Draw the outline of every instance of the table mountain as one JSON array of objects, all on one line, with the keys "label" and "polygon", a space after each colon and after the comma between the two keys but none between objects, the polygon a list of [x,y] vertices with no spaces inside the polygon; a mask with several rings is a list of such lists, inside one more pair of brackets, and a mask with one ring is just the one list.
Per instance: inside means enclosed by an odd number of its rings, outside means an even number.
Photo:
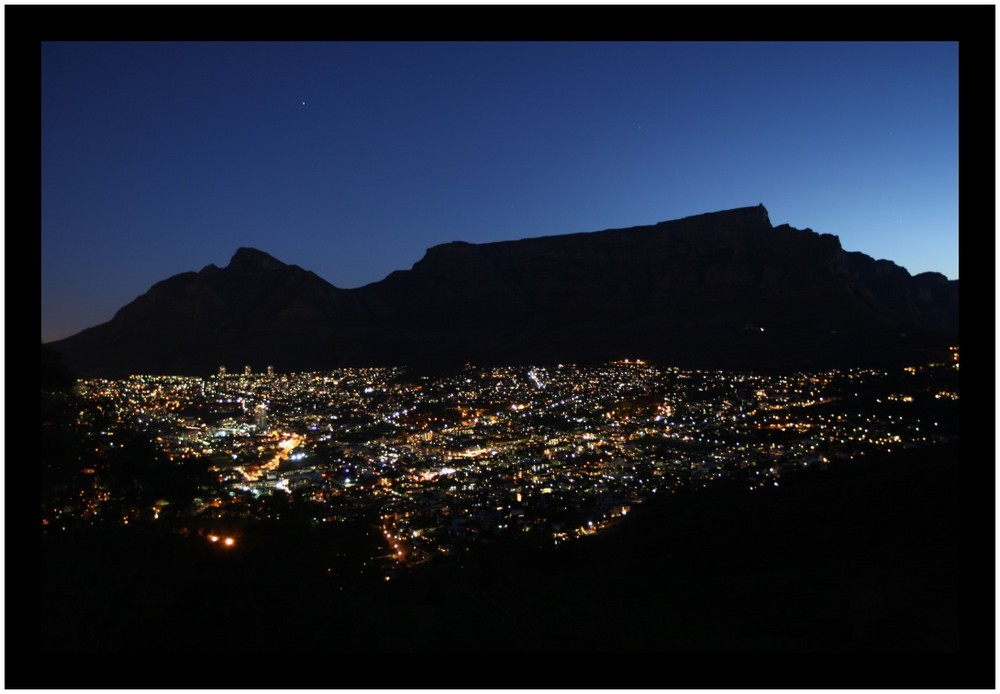
[{"label": "table mountain", "polygon": [[766,209],[761,205],[699,215],[647,226],[480,244],[457,241],[433,247],[410,269],[357,289],[340,289],[301,267],[285,264],[259,250],[239,248],[225,269],[212,265],[166,279],[118,311],[113,320],[51,344],[80,376],[120,376],[133,373],[208,374],[226,364],[230,370],[273,365],[280,371],[321,370],[343,365],[594,362],[634,356],[687,367],[789,370],[851,365],[890,365],[939,357],[939,350],[958,339],[958,283],[934,272],[912,275],[894,263],[843,250],[837,237],[770,223]]}]

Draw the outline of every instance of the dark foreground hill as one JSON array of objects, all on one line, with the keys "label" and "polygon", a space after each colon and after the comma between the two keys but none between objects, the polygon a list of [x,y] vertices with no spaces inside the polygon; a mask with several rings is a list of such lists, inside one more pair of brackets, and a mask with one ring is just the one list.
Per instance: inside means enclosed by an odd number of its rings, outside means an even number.
[{"label": "dark foreground hill", "polygon": [[[259,686],[272,681],[285,688],[298,677],[332,676],[330,668],[350,667],[350,653],[549,652],[634,654],[605,686],[637,686],[636,673],[660,673],[667,661],[637,654],[702,652],[951,653],[959,652],[959,446],[940,445],[783,478],[781,489],[751,493],[742,489],[721,489],[648,502],[610,532],[557,547],[489,546],[459,558],[437,560],[388,582],[362,582],[342,589],[322,571],[323,553],[332,551],[323,532],[278,524],[240,552],[224,555],[204,551],[204,540],[156,534],[148,527],[46,533],[42,539],[41,650],[59,652],[222,652],[196,662],[243,663],[236,652],[271,652],[276,663],[297,653],[305,658],[276,680],[241,668],[195,672],[192,658],[168,657],[178,668],[133,680],[113,679],[119,686],[182,685]],[[401,686],[458,681],[439,656],[363,673],[364,686]],[[886,680],[850,679],[844,669],[827,669],[791,686],[932,686],[930,679],[917,684],[921,663],[908,661],[907,669]],[[724,669],[702,672],[699,687],[767,682],[760,671],[734,672]],[[497,667],[472,686],[525,686],[512,662],[491,660]],[[86,668],[66,674],[75,685],[111,681],[99,657]],[[595,686],[583,671],[567,671],[547,686]],[[316,651],[335,655],[319,660],[304,655]],[[643,686],[667,686],[669,677]],[[967,590],[962,600],[979,600]]]},{"label": "dark foreground hill", "polygon": [[230,369],[275,367],[280,371],[321,370],[343,365],[596,362],[638,356],[691,368],[803,369],[843,365],[888,365],[923,359],[958,337],[958,283],[933,272],[912,276],[894,263],[843,250],[836,236],[771,224],[763,205],[701,215],[649,226],[482,244],[455,242],[433,247],[411,270],[394,272],[381,281],[356,289],[339,289],[300,267],[286,265],[258,250],[240,248],[225,269],[212,265],[166,279],[120,310],[111,321],[52,344],[81,376],[121,376],[133,373],[208,374],[227,364]]}]

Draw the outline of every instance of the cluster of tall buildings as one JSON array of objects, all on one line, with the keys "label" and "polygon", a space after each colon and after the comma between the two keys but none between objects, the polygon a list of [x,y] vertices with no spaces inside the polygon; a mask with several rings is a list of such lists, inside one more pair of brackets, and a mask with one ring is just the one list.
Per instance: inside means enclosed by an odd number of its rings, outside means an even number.
[{"label": "cluster of tall buildings", "polygon": [[[243,376],[249,376],[253,375],[252,367],[249,365],[245,365],[243,369]],[[218,371],[218,376],[222,377],[227,375],[227,367],[224,365],[220,365]],[[276,374],[273,366],[270,365],[266,367],[266,376],[272,377]]]}]

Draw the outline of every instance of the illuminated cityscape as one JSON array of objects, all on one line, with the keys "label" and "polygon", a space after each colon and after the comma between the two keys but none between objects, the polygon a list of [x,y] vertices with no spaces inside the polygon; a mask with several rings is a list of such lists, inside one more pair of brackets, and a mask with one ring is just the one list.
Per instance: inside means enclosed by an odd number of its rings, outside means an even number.
[{"label": "illuminated cityscape", "polygon": [[[281,522],[282,512],[323,528],[345,523],[376,530],[379,539],[366,556],[330,559],[329,572],[385,581],[418,565],[505,538],[551,547],[597,534],[651,499],[721,487],[755,491],[780,487],[783,475],[958,439],[958,347],[941,362],[890,371],[859,369],[776,375],[676,369],[628,359],[595,367],[573,366],[467,367],[447,375],[421,375],[401,367],[344,369],[323,373],[254,373],[248,365],[239,376],[222,368],[213,377],[137,376],[122,380],[80,380],[73,389],[81,404],[73,424],[87,443],[80,468],[42,503],[42,522],[45,533],[80,525],[170,524],[172,532],[199,536],[223,550],[234,548],[260,523]],[[122,470],[114,455],[136,438],[149,442],[168,470],[201,463],[197,485],[176,496],[142,481],[131,487],[113,483]]]},{"label": "illuminated cityscape", "polygon": [[[988,8],[752,8],[634,7],[625,12],[497,12],[495,8],[389,8],[417,37],[361,39],[391,15],[357,6],[277,7],[241,12],[14,6],[7,9],[11,129],[39,142],[9,181],[41,243],[41,431],[8,426],[8,686],[14,688],[427,689],[897,689],[995,687],[995,461],[961,441],[961,415],[981,411],[975,388],[988,380],[965,336],[970,389],[960,392],[959,219],[968,233],[981,197],[958,188],[988,170],[989,86],[995,35]],[[832,666],[796,668],[790,659],[729,666],[728,655],[825,653]],[[39,561],[19,562],[13,549],[37,531]],[[39,474],[39,501],[22,493],[21,468]],[[823,41],[783,36],[820,27]],[[949,654],[896,661],[897,654]]]}]

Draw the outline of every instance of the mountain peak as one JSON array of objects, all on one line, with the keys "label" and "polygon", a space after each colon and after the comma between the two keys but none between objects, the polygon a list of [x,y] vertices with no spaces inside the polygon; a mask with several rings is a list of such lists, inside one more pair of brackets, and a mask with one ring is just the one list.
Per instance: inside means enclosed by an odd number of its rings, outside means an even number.
[{"label": "mountain peak", "polygon": [[240,247],[235,253],[232,258],[229,265],[229,269],[243,269],[262,270],[279,269],[288,266],[272,256],[262,251],[248,247]]},{"label": "mountain peak", "polygon": [[660,222],[659,225],[668,225],[673,226],[679,223],[686,223],[695,222],[704,228],[717,228],[721,227],[738,229],[747,228],[772,228],[767,210],[762,203],[755,206],[743,207],[700,214],[691,216],[678,220]]},{"label": "mountain peak", "polygon": [[769,217],[768,212],[763,203],[759,203],[756,207],[750,209],[754,211],[750,215],[757,217],[759,221],[766,222],[769,226],[771,223]]}]

